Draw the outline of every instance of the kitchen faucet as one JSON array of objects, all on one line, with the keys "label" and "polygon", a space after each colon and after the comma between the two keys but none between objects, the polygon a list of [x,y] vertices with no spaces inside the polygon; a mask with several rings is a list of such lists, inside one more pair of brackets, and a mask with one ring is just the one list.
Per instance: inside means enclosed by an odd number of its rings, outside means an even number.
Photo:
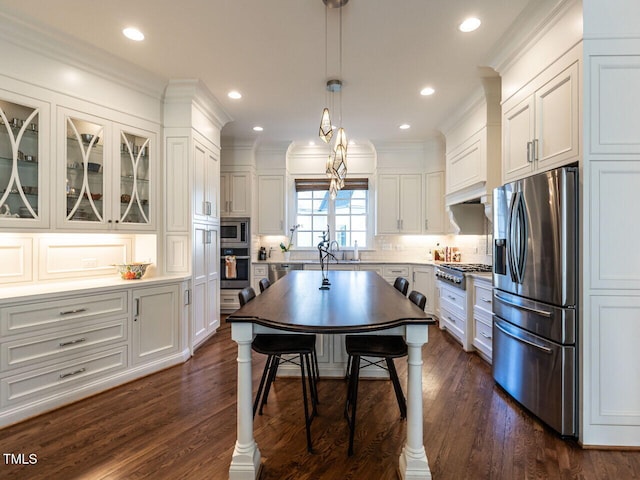
[{"label": "kitchen faucet", "polygon": [[[329,252],[337,259],[341,259],[343,258],[338,258],[338,255],[336,255],[336,252],[340,252],[340,248],[339,243],[335,240],[334,240],[330,242],[329,247]],[[335,250],[333,247],[335,243]]]}]

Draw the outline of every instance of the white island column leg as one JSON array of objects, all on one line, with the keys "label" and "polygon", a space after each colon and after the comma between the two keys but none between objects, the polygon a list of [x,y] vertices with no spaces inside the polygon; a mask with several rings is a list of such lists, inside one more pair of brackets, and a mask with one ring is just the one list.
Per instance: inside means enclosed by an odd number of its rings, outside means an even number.
[{"label": "white island column leg", "polygon": [[238,367],[237,390],[237,438],[229,470],[229,480],[256,480],[259,474],[261,457],[260,452],[253,436],[252,374],[251,345],[253,337],[253,325],[249,323],[232,323],[232,338],[238,345],[238,355],[237,359]]},{"label": "white island column leg", "polygon": [[424,446],[423,427],[422,356],[422,347],[428,340],[428,325],[407,325],[405,337],[408,347],[407,425],[407,439],[399,459],[399,475],[404,480],[428,480],[432,478]]}]

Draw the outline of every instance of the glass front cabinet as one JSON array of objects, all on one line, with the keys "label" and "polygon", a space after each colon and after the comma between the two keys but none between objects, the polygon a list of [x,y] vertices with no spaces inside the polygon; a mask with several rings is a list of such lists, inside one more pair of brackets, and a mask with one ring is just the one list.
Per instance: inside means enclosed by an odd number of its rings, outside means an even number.
[{"label": "glass front cabinet", "polygon": [[42,180],[48,178],[49,162],[44,145],[48,139],[49,131],[48,125],[49,105],[35,100],[19,97],[9,93],[0,91],[0,226],[12,228],[39,228],[48,227],[48,218],[49,212],[47,199],[49,194],[49,182]]},{"label": "glass front cabinet", "polygon": [[64,157],[66,174],[64,180],[65,211],[61,226],[92,229],[123,230],[152,230],[154,226],[153,213],[154,163],[150,160],[155,153],[155,134],[94,117],[63,111],[61,120],[65,126]]}]

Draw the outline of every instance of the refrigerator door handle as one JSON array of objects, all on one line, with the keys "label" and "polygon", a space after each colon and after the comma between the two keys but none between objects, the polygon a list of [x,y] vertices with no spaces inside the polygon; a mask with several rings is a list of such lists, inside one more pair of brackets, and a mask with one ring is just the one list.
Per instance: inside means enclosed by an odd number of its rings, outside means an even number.
[{"label": "refrigerator door handle", "polygon": [[516,201],[518,193],[515,193],[510,205],[509,209],[507,229],[507,237],[508,241],[507,248],[507,262],[509,266],[509,271],[511,278],[512,282],[517,282],[516,271],[514,244],[514,214]]},{"label": "refrigerator door handle", "polygon": [[503,333],[513,339],[520,342],[533,347],[542,351],[545,353],[551,354],[553,350],[543,345],[538,344],[519,337],[507,331],[497,323],[494,322],[495,327],[499,329]]},{"label": "refrigerator door handle", "polygon": [[511,258],[512,280],[522,285],[524,278],[524,272],[527,254],[528,232],[526,217],[526,210],[523,197],[522,192],[516,192],[512,203],[510,219],[510,226]]},{"label": "refrigerator door handle", "polygon": [[548,318],[551,318],[552,314],[551,312],[537,309],[518,304],[515,303],[501,296],[497,293],[494,293],[494,297],[503,303],[517,308],[523,310]]}]

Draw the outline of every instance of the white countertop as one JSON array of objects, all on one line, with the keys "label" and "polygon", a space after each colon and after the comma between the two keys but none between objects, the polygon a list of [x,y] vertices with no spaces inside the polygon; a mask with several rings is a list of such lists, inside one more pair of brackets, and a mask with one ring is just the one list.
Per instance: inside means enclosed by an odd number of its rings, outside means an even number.
[{"label": "white countertop", "polygon": [[80,293],[90,293],[91,290],[98,290],[108,288],[129,288],[143,286],[150,286],[161,283],[170,282],[179,282],[191,278],[184,275],[175,275],[144,277],[136,280],[123,280],[115,274],[112,276],[106,276],[102,278],[95,278],[77,279],[65,281],[44,282],[36,283],[26,283],[22,285],[3,287],[0,290],[0,301],[5,304],[7,300],[13,301],[15,300],[19,301],[28,300],[32,297],[54,294],[67,293],[71,294]]}]

